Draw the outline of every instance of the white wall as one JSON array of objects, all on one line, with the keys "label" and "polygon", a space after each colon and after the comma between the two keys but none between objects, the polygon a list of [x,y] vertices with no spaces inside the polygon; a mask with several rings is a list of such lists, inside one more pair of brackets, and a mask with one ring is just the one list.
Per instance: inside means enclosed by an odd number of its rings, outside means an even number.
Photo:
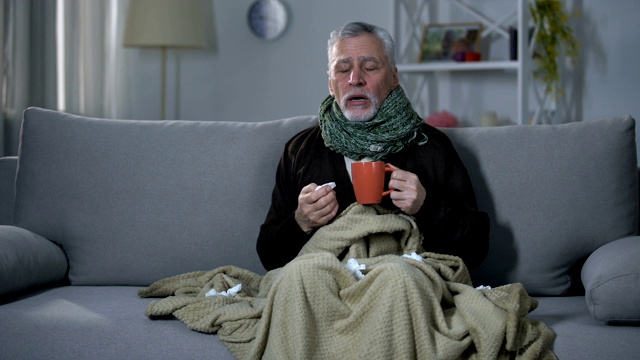
[{"label": "white wall", "polygon": [[589,120],[607,117],[613,114],[628,113],[640,120],[640,41],[638,37],[640,30],[640,1],[634,0],[611,0],[607,1],[593,0],[573,0],[574,7],[582,5],[584,15],[580,30],[583,53],[582,59],[584,63],[584,78],[583,99],[581,105],[585,119]]},{"label": "white wall", "polygon": [[[309,1],[283,0],[289,10],[290,20],[288,30],[279,38],[270,42],[260,40],[251,33],[247,24],[247,11],[253,0],[213,0],[215,35],[215,52],[185,50],[168,52],[168,89],[167,118],[210,120],[259,121],[308,114],[316,114],[321,101],[328,95],[326,42],[330,31],[349,21],[362,20],[389,27],[391,3],[386,0],[335,0]],[[134,118],[158,119],[160,111],[160,77],[161,71],[160,52],[156,50],[129,49],[138,53],[138,63],[135,70]],[[179,73],[179,84],[176,83],[176,73]],[[180,88],[176,95],[176,84]]]},{"label": "white wall", "polygon": [[[212,0],[216,31],[214,51],[170,51],[169,57],[167,118],[183,119],[259,121],[304,114],[315,114],[322,99],[328,94],[326,74],[326,41],[330,31],[348,21],[363,20],[389,28],[391,24],[391,0],[340,0],[306,1],[282,0],[288,6],[291,19],[289,27],[282,37],[271,42],[261,41],[251,34],[246,22],[247,11],[253,0]],[[581,12],[576,24],[576,32],[581,44],[578,74],[570,80],[576,89],[567,94],[570,120],[594,120],[621,114],[630,114],[640,119],[640,109],[638,60],[640,56],[640,42],[636,39],[639,31],[640,0],[566,0],[567,8]],[[489,80],[484,76],[472,74],[462,77],[455,74],[449,87],[451,110],[467,124],[477,123],[478,109],[493,109],[505,120],[512,118],[515,111],[513,82],[509,76],[498,75]],[[129,49],[138,53],[135,74],[131,80],[134,90],[135,118],[159,118],[160,53],[155,50]],[[488,12],[511,0],[482,0]]]}]

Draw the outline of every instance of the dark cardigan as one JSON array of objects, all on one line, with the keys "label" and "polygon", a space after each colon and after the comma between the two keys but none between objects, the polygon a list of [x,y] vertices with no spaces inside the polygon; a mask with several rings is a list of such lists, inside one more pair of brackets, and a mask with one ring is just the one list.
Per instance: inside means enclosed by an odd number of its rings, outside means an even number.
[{"label": "dark cardigan", "polygon": [[[459,256],[470,269],[478,267],[488,252],[489,219],[487,214],[478,210],[474,191],[466,170],[450,141],[444,133],[424,123],[421,128],[428,137],[428,142],[420,146],[413,144],[399,152],[389,155],[384,161],[418,176],[427,193],[424,205],[414,216],[424,237],[423,248],[428,251]],[[257,240],[257,250],[264,267],[268,270],[283,266],[294,258],[313,234],[307,234],[301,230],[294,218],[298,196],[302,188],[311,183],[322,184],[334,181],[337,185],[335,189],[340,213],[356,200],[343,156],[327,148],[324,144],[319,126],[314,126],[295,135],[286,145],[276,173],[276,182],[272,195],[272,203]],[[395,209],[389,198],[385,196],[381,205],[387,208]]]}]

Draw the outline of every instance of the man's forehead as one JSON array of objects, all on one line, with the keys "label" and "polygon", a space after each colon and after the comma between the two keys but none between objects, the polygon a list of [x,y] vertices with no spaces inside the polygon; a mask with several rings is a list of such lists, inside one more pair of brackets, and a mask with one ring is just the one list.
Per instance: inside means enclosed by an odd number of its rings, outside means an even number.
[{"label": "man's forehead", "polygon": [[[372,55],[363,55],[356,58],[361,62],[371,62],[382,63],[382,59]],[[337,63],[352,63],[356,60],[353,57],[349,56],[336,56],[338,57],[334,57],[334,62]]]},{"label": "man's forehead", "polygon": [[384,47],[380,39],[371,34],[362,34],[357,36],[340,39],[335,43],[331,52],[333,60],[333,62],[354,62],[356,59],[362,61],[371,61],[384,62]]}]

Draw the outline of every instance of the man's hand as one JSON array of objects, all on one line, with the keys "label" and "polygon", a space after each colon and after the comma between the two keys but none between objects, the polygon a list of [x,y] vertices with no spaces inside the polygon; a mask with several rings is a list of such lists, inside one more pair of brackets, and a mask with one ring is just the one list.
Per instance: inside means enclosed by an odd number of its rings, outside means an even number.
[{"label": "man's hand", "polygon": [[298,197],[298,206],[295,212],[295,218],[301,229],[307,233],[311,233],[314,229],[327,224],[332,219],[335,217],[338,211],[338,204],[335,193],[330,186],[323,187],[317,191],[315,191],[317,184],[313,183],[304,187],[301,191]]},{"label": "man's hand", "polygon": [[388,186],[396,190],[391,192],[390,194],[393,204],[407,214],[412,215],[417,213],[423,205],[426,198],[426,191],[416,174],[402,170],[390,164],[387,164],[396,170],[392,174]]}]

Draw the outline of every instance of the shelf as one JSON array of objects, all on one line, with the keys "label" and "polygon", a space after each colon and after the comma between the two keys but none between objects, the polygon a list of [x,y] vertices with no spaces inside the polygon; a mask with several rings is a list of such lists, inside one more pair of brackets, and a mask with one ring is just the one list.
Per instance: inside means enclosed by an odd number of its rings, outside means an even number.
[{"label": "shelf", "polygon": [[441,62],[416,63],[412,64],[397,64],[398,71],[402,73],[413,72],[425,72],[448,71],[472,71],[495,70],[518,70],[519,65],[517,61],[489,61],[467,62],[452,62],[445,61]]},{"label": "shelf", "polygon": [[[463,77],[475,77],[477,73],[485,72],[489,78],[501,71],[513,78],[516,111],[513,121],[518,124],[528,123],[531,116],[529,103],[532,73],[532,51],[533,45],[525,35],[529,34],[531,19],[529,5],[536,0],[511,0],[508,8],[494,9],[490,16],[485,14],[484,3],[474,0],[394,0],[392,11],[394,38],[396,42],[396,62],[400,80],[417,112],[425,116],[435,110],[445,108],[453,109],[479,106],[474,102],[461,103],[449,95],[451,80],[445,75],[457,72],[456,82],[463,81]],[[450,15],[450,8],[456,7],[466,18],[461,22],[479,22],[483,24],[483,39],[488,55],[495,40],[506,41],[511,51],[510,27],[517,29],[517,37],[515,53],[518,60],[505,60],[509,57],[486,57],[487,60],[475,62],[458,62],[450,61],[417,63],[426,24],[456,22]],[[483,109],[469,109],[476,114],[481,114]],[[539,100],[538,109],[542,106]],[[432,76],[441,74],[446,76]]]}]

